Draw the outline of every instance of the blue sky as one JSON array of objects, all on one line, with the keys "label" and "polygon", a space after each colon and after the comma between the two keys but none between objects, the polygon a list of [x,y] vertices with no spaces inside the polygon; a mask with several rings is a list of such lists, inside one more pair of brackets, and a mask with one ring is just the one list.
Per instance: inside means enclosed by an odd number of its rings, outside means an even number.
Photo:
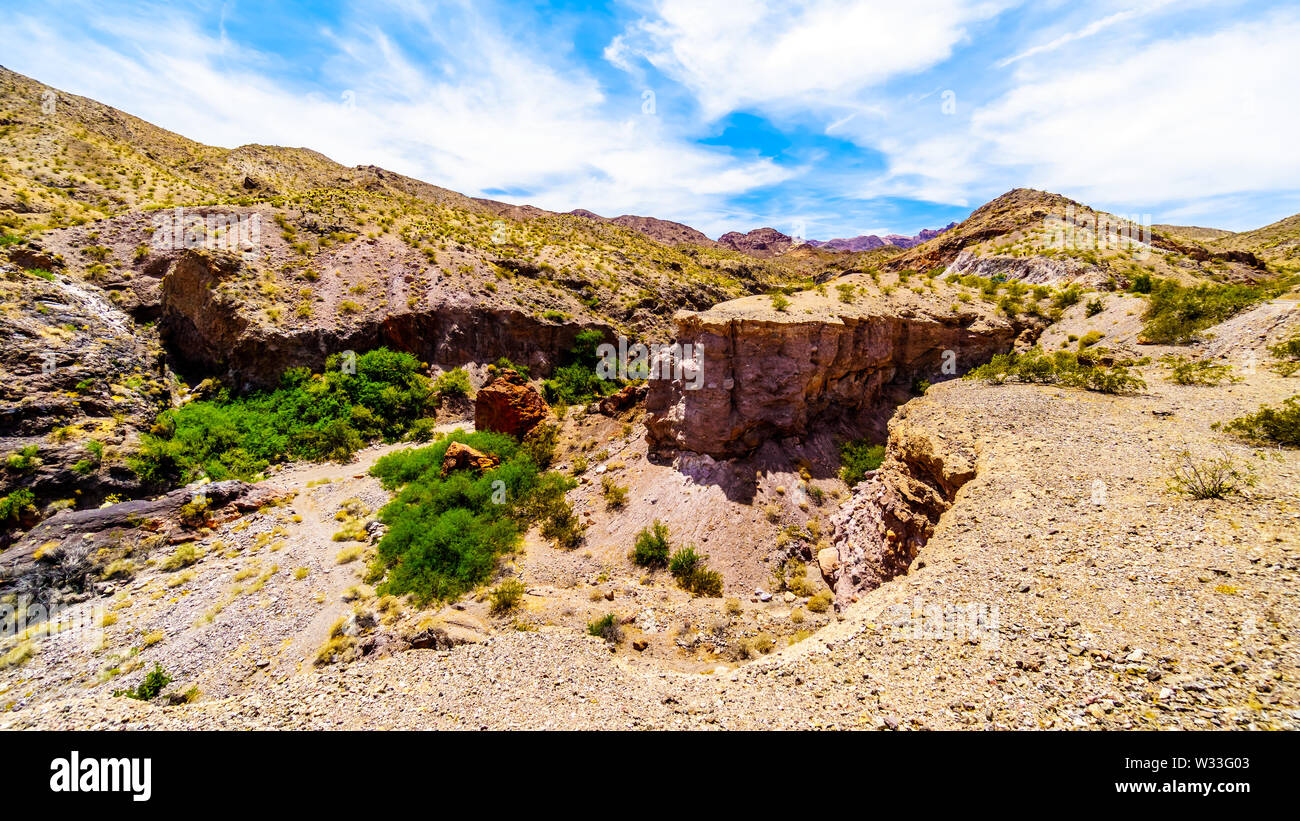
[{"label": "blue sky", "polygon": [[454,190],[563,211],[581,207],[606,215],[643,214],[686,222],[712,235],[766,225],[816,239],[938,228],[1013,187],[1045,188],[1125,216],[1245,230],[1300,212],[1300,10],[1294,2],[921,0],[894,2],[827,0],[636,0],[632,2],[413,2],[56,2],[11,9],[0,64],[52,85],[105,102],[194,139],[221,146],[257,143],[309,146],[347,165],[374,163]]}]

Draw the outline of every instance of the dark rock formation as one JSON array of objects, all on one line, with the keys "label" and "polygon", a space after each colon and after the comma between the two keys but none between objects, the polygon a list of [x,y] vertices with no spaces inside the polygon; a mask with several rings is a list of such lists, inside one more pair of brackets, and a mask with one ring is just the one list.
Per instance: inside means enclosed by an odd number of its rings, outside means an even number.
[{"label": "dark rock formation", "polygon": [[490,383],[479,390],[475,398],[475,426],[477,430],[486,430],[504,433],[521,439],[545,419],[548,413],[548,405],[524,377],[512,370],[506,370],[499,373]]}]

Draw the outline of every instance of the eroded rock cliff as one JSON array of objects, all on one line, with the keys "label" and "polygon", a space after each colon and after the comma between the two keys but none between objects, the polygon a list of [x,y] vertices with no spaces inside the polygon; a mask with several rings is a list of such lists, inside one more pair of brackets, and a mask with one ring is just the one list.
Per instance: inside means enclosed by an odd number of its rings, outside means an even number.
[{"label": "eroded rock cliff", "polygon": [[[682,312],[677,315],[677,342],[694,347],[674,378],[651,378],[647,400],[649,441],[657,451],[692,450],[719,458],[742,456],[770,438],[803,436],[819,424],[861,424],[865,418],[906,398],[916,380],[938,381],[956,375],[1012,346],[1021,327],[982,304],[938,308],[938,300],[905,292],[845,303],[811,291],[793,295],[788,306],[778,311],[766,297],[752,297],[726,303],[704,312]],[[660,359],[661,375],[667,370],[666,355]]]},{"label": "eroded rock cliff", "polygon": [[358,317],[344,315],[293,326],[268,321],[245,301],[226,295],[220,285],[239,270],[240,260],[232,255],[202,251],[183,252],[163,280],[161,292],[161,324],[166,342],[184,365],[227,378],[241,388],[272,387],[289,367],[324,368],[328,356],[350,350],[362,352],[382,345],[409,352],[426,362],[449,369],[470,362],[491,362],[503,356],[526,365],[544,376],[571,347],[576,336],[589,326],[576,323],[555,324],[512,308],[498,307],[453,296],[429,306],[397,306]]},{"label": "eroded rock cliff", "polygon": [[837,608],[855,601],[860,593],[874,589],[895,576],[904,573],[933,534],[940,518],[951,506],[959,489],[976,476],[978,459],[974,439],[969,429],[959,423],[948,424],[931,412],[921,422],[912,418],[907,404],[890,420],[885,460],[879,469],[870,473],[831,519],[833,530],[830,554],[818,556],[823,573],[835,592]]}]

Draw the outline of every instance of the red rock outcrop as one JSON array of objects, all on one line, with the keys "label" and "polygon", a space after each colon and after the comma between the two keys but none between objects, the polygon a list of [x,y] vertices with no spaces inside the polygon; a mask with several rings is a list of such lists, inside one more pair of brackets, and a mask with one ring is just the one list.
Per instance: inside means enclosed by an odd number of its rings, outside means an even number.
[{"label": "red rock outcrop", "polygon": [[489,430],[508,434],[521,439],[546,418],[549,409],[545,401],[523,376],[512,370],[504,370],[491,382],[479,390],[475,399],[475,425],[477,430]]},{"label": "red rock outcrop", "polygon": [[608,416],[615,416],[633,407],[643,400],[648,392],[648,387],[644,384],[628,385],[617,392],[601,399],[597,404],[597,410],[600,414]]},{"label": "red rock outcrop", "polygon": [[445,476],[452,471],[463,469],[468,469],[478,472],[490,470],[499,464],[499,458],[481,452],[469,446],[459,442],[452,442],[448,448],[441,466],[441,474]]}]

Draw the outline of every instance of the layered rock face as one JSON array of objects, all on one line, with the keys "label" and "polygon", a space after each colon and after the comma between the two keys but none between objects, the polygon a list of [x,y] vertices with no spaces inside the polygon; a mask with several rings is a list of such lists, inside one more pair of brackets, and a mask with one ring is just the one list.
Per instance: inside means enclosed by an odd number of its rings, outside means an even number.
[{"label": "layered rock face", "polygon": [[1091,287],[1104,283],[1110,275],[1105,269],[1070,257],[1057,258],[1038,256],[1019,257],[998,255],[982,257],[963,249],[945,271],[949,274],[976,275],[991,279],[998,276],[1035,285],[1039,284],[1060,285],[1073,282]]},{"label": "layered rock face", "polygon": [[[7,459],[0,467],[0,497],[21,489],[32,492],[37,507],[53,502],[97,504],[110,494],[133,495],[141,490],[140,482],[121,457],[134,447],[135,431],[148,425],[159,411],[168,406],[169,386],[157,344],[118,311],[99,287],[71,278],[54,262],[45,277],[29,274],[0,256],[0,300],[11,308],[0,315],[0,375],[0,451]],[[27,249],[9,252],[9,257],[29,263],[42,256]],[[0,522],[0,550],[7,544],[6,522]]]},{"label": "layered rock face", "polygon": [[328,356],[348,350],[365,351],[382,345],[409,352],[427,362],[447,369],[471,362],[489,362],[504,356],[546,374],[586,326],[578,324],[551,325],[518,310],[455,300],[427,309],[396,308],[382,316],[332,321],[303,328],[285,328],[254,319],[243,304],[222,294],[218,286],[242,264],[236,256],[200,251],[183,252],[163,279],[161,294],[161,325],[168,344],[185,364],[213,374],[230,377],[241,389],[273,386],[288,367],[323,368]]},{"label": "layered rock face", "polygon": [[788,313],[774,311],[760,297],[738,300],[701,313],[683,312],[677,314],[678,342],[695,346],[696,362],[687,361],[676,378],[651,378],[647,400],[649,441],[656,451],[689,450],[723,458],[746,455],[767,439],[803,435],[820,423],[859,421],[920,378],[936,381],[955,375],[1013,346],[1017,328],[983,307],[944,312],[887,300],[863,307],[840,305],[814,294],[802,295]]},{"label": "layered rock face", "polygon": [[818,553],[820,569],[835,593],[837,608],[856,601],[858,594],[870,590],[907,571],[920,550],[932,536],[942,514],[950,508],[959,489],[977,475],[977,456],[970,430],[958,424],[943,426],[930,419],[925,425],[912,422],[906,404],[890,422],[885,462],[854,488],[853,494],[832,518],[832,546]]}]

